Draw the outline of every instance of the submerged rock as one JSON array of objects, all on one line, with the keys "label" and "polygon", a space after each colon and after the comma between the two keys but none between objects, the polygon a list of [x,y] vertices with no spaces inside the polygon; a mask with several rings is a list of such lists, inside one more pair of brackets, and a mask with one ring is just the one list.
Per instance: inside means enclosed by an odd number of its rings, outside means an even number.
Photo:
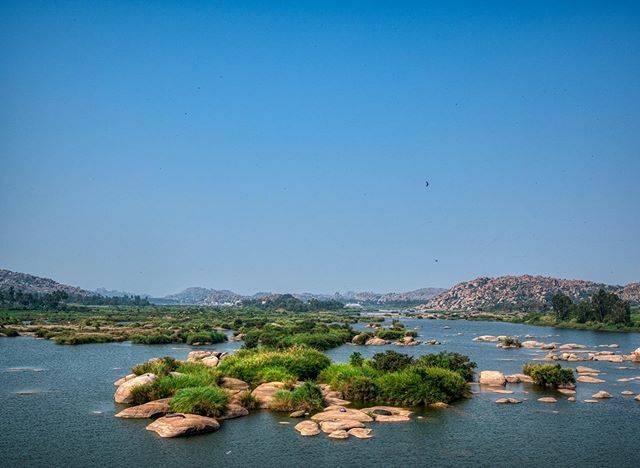
[{"label": "submerged rock", "polygon": [[177,413],[161,417],[146,427],[147,430],[155,432],[161,437],[169,438],[206,433],[215,431],[219,429],[220,425],[216,419],[192,414]]}]

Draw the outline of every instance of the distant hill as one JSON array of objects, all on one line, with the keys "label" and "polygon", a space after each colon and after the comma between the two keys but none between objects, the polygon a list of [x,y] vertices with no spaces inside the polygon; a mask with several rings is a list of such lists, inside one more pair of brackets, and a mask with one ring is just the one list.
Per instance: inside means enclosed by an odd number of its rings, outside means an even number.
[{"label": "distant hill", "polygon": [[109,290],[105,288],[98,288],[92,292],[101,296],[108,297],[136,296],[139,296],[143,298],[148,298],[151,296],[147,294],[138,294],[124,291],[116,290]]},{"label": "distant hill", "polygon": [[[444,291],[444,288],[425,288],[412,291],[397,293],[351,292],[328,294],[302,292],[304,293],[289,293],[295,298],[307,302],[312,299],[325,300],[334,299],[343,302],[357,302],[371,304],[400,303],[421,303]],[[265,299],[281,295],[280,293],[266,292],[261,292],[251,295],[243,295],[227,290],[220,290],[197,287],[190,287],[179,293],[170,295],[157,299],[153,299],[153,302],[171,304],[214,305],[227,304],[245,300]]]},{"label": "distant hill", "polygon": [[72,296],[76,297],[91,296],[93,293],[80,288],[60,283],[48,278],[45,278],[23,273],[15,272],[8,270],[0,269],[0,291],[8,291],[11,287],[16,292],[21,292],[27,294],[47,294],[56,291],[63,291]]},{"label": "distant hill", "polygon": [[577,301],[589,297],[600,289],[619,294],[621,298],[635,304],[640,302],[640,283],[634,283],[626,286],[610,285],[582,280],[561,279],[539,276],[525,275],[521,276],[505,276],[494,278],[482,277],[466,282],[460,283],[431,299],[418,308],[422,310],[456,310],[460,311],[479,310],[507,310],[511,309],[538,310],[548,306],[554,293],[559,291]]}]

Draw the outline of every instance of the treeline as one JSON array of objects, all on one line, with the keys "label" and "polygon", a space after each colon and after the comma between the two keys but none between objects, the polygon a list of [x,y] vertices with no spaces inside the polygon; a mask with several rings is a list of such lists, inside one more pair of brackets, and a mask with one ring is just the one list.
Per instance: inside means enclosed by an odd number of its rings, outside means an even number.
[{"label": "treeline", "polygon": [[562,322],[567,321],[574,321],[578,323],[595,322],[628,325],[631,323],[631,308],[629,303],[621,299],[614,293],[607,292],[603,289],[601,289],[590,298],[574,303],[571,298],[559,292],[553,295],[552,300],[552,305],[553,311],[557,320]]},{"label": "treeline", "polygon": [[17,291],[12,287],[6,290],[0,290],[0,306],[8,308],[15,308],[29,310],[43,309],[52,310],[62,310],[70,303],[86,305],[141,306],[151,305],[148,300],[139,296],[135,296],[107,297],[99,295],[82,296],[78,295],[70,295],[64,291],[55,291],[51,293],[26,293],[21,291]]},{"label": "treeline", "polygon": [[306,303],[290,294],[283,294],[275,297],[271,297],[266,299],[255,299],[242,301],[244,306],[254,306],[260,309],[282,309],[293,312],[309,312],[327,310],[339,310],[344,308],[344,303],[331,299],[324,300],[316,299],[311,299]]}]

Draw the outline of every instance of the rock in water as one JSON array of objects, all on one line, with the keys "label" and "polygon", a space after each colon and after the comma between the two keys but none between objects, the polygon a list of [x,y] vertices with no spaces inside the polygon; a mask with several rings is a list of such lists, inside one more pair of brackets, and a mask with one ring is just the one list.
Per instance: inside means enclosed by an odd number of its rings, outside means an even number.
[{"label": "rock in water", "polygon": [[506,385],[506,379],[503,373],[498,371],[480,371],[479,383],[482,384],[501,386]]},{"label": "rock in water", "polygon": [[348,434],[360,439],[367,439],[372,437],[371,432],[372,434],[372,429],[368,428],[353,428],[348,431],[347,430]]},{"label": "rock in water", "polygon": [[167,438],[199,434],[216,431],[220,426],[217,420],[212,418],[191,414],[176,413],[162,417],[147,426],[147,430],[156,432],[159,436]]},{"label": "rock in water", "polygon": [[156,374],[148,373],[147,374],[143,374],[127,381],[121,384],[117,389],[114,395],[115,403],[125,403],[127,404],[133,402],[132,390],[137,387],[147,384],[153,383],[157,378]]},{"label": "rock in water", "polygon": [[599,370],[590,368],[588,367],[581,366],[578,366],[577,365],[576,370],[579,374],[586,373],[592,374],[590,373],[596,374],[600,372]]},{"label": "rock in water", "polygon": [[634,392],[627,390],[626,391],[622,391],[621,394],[626,396],[630,396],[634,395]]},{"label": "rock in water", "polygon": [[336,439],[346,439],[350,436],[349,435],[345,430],[336,430],[338,431],[331,432],[328,436],[328,437]]},{"label": "rock in water", "polygon": [[299,410],[291,413],[289,415],[290,418],[301,418],[305,416],[305,411],[303,410]]},{"label": "rock in water", "polygon": [[521,401],[517,399],[513,398],[501,398],[497,400],[496,399],[496,403],[501,404],[517,404],[521,403]]},{"label": "rock in water", "polygon": [[600,379],[589,376],[583,375],[582,375],[577,378],[577,382],[586,383],[603,383],[606,381],[601,379]]},{"label": "rock in water", "polygon": [[295,426],[295,430],[299,432],[303,436],[313,436],[319,434],[320,432],[318,425],[316,422],[310,420],[306,420],[299,423]]},{"label": "rock in water", "polygon": [[540,397],[542,398],[538,398],[539,403],[540,402],[547,403],[556,403],[557,401],[557,399],[552,397]]},{"label": "rock in water", "polygon": [[114,382],[114,386],[118,387],[127,381],[134,379],[136,376],[136,374],[132,374],[134,373],[130,374],[129,374],[119,379]]},{"label": "rock in water", "polygon": [[609,393],[605,391],[600,391],[592,395],[592,398],[601,399],[607,399],[612,398],[612,395]]},{"label": "rock in water", "polygon": [[364,428],[365,426],[362,422],[354,420],[344,419],[346,420],[332,421],[321,421],[320,426],[321,430],[326,433],[331,433],[337,431],[342,430],[346,431],[355,428]]},{"label": "rock in water", "polygon": [[156,418],[164,415],[170,413],[169,401],[172,399],[168,398],[156,400],[144,404],[127,408],[115,415],[115,417],[136,419],[141,418]]},{"label": "rock in water", "polygon": [[312,416],[312,420],[317,422],[328,421],[336,421],[353,420],[361,422],[373,422],[373,418],[363,411],[353,409],[349,409],[339,406],[330,406],[323,411]]},{"label": "rock in water", "polygon": [[234,403],[228,403],[222,415],[217,419],[223,420],[236,418],[248,415],[249,411],[241,405]]}]

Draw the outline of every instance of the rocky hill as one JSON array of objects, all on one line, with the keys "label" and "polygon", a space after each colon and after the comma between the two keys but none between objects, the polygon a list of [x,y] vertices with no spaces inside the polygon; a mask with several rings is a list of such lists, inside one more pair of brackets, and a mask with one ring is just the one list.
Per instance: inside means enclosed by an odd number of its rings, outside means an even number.
[{"label": "rocky hill", "polygon": [[63,291],[67,293],[71,296],[89,296],[93,293],[80,288],[59,283],[51,279],[36,276],[28,274],[10,271],[11,270],[0,269],[0,291],[8,291],[11,287],[17,292],[21,292],[27,294],[38,294],[51,293],[55,291]]},{"label": "rocky hill", "polygon": [[466,282],[460,283],[433,298],[420,307],[421,310],[454,310],[459,311],[482,310],[506,310],[515,309],[538,310],[548,305],[553,294],[558,291],[567,295],[576,301],[589,297],[601,288],[611,292],[617,293],[624,299],[634,303],[640,303],[640,283],[634,283],[624,287],[616,285],[609,285],[582,280],[570,280],[539,276],[524,275],[522,276],[505,276],[494,278],[482,277]]},{"label": "rocky hill", "polygon": [[213,305],[233,303],[246,297],[228,290],[218,290],[199,287],[190,287],[179,293],[166,296],[163,299],[170,301],[171,303],[180,304]]}]

